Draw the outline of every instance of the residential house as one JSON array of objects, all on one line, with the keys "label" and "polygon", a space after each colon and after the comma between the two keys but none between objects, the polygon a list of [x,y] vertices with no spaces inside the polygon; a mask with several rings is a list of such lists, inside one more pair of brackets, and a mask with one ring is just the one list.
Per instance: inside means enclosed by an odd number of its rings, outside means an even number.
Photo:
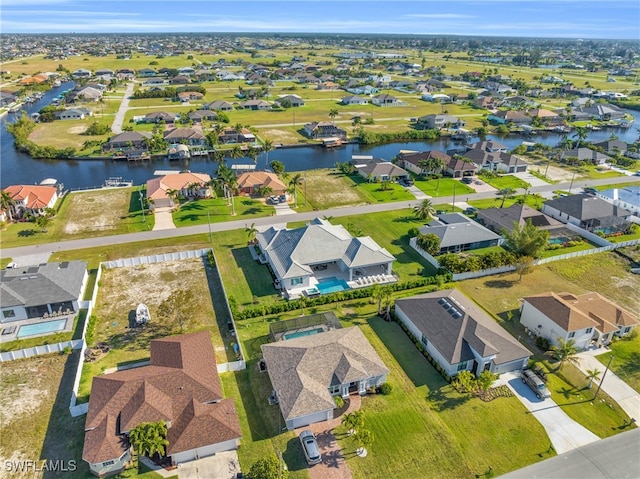
[{"label": "residential house", "polygon": [[596,165],[603,165],[607,163],[607,162],[611,162],[612,158],[604,154],[586,147],[573,148],[575,149],[567,150],[562,152],[562,158],[572,157],[577,158],[582,161],[586,161],[592,163]]},{"label": "residential house", "polygon": [[502,152],[507,153],[507,146],[494,140],[485,140],[487,141],[482,141],[474,143],[468,146],[468,149],[478,149],[483,150],[489,152]]},{"label": "residential house", "polygon": [[491,122],[498,124],[504,124],[508,125],[512,124],[521,125],[529,125],[532,121],[532,117],[526,111],[522,110],[498,110],[488,115],[487,119]]},{"label": "residential house", "polygon": [[119,155],[124,155],[131,158],[134,158],[146,155],[149,153],[147,141],[151,138],[151,134],[147,132],[126,131],[112,137],[102,145],[102,151],[106,153],[113,153]]},{"label": "residential house", "polygon": [[237,130],[231,127],[226,127],[222,131],[218,136],[218,142],[221,144],[246,143],[252,143],[256,141],[255,135],[250,130],[246,128],[242,128],[241,130]]},{"label": "residential house", "polygon": [[617,120],[621,120],[625,116],[625,112],[620,108],[612,104],[594,103],[593,105],[583,107],[583,111],[586,113],[592,115],[592,117],[598,120],[604,121]]},{"label": "residential house", "polygon": [[255,100],[248,100],[240,104],[240,107],[244,109],[257,110],[272,110],[272,106],[268,101],[253,99]]},{"label": "residential house", "polygon": [[17,96],[12,93],[8,92],[0,91],[0,107],[7,107],[13,104],[18,100]]},{"label": "residential house", "polygon": [[89,78],[92,76],[92,72],[89,70],[80,68],[71,73],[72,78],[76,79]]},{"label": "residential house", "polygon": [[470,145],[468,150],[462,154],[462,157],[467,159],[476,164],[479,169],[482,169],[504,173],[526,172],[528,165],[524,160],[516,156],[501,151],[492,151],[483,145],[494,143],[490,141],[477,143]]},{"label": "residential house", "polygon": [[524,204],[515,204],[507,208],[491,208],[478,210],[477,215],[477,220],[494,232],[501,233],[505,230],[511,232],[516,225],[522,227],[529,221],[535,226],[540,229],[548,230],[560,227],[563,223],[539,211]]},{"label": "residential house", "polygon": [[168,85],[169,83],[167,79],[163,78],[149,78],[142,82],[143,86],[157,86]]},{"label": "residential house", "polygon": [[316,218],[305,226],[294,229],[272,226],[256,236],[262,257],[261,261],[269,264],[279,286],[285,296],[290,299],[299,297],[304,294],[318,294],[317,286],[322,278],[331,278],[335,280],[353,281],[356,276],[366,276],[381,275],[391,282],[392,270],[393,256],[369,237],[354,237],[341,225],[332,225],[324,219]]},{"label": "residential house", "polygon": [[426,93],[421,96],[421,100],[432,102],[446,103],[450,103],[452,101],[452,97],[448,95],[440,93]]},{"label": "residential house", "polygon": [[552,345],[558,345],[559,338],[565,341],[574,340],[576,347],[580,350],[607,345],[614,336],[623,336],[629,334],[640,322],[638,317],[622,308],[596,292],[590,292],[580,295],[569,293],[558,293],[549,292],[527,297],[521,299],[520,322],[528,330],[549,340]]},{"label": "residential house", "polygon": [[357,85],[357,81],[354,86],[345,88],[347,92],[357,95],[372,95],[378,93],[379,89],[370,85]]},{"label": "residential house", "polygon": [[390,181],[396,181],[410,178],[409,173],[404,169],[388,161],[381,159],[367,158],[363,157],[354,159],[352,162],[359,175],[371,182]]},{"label": "residential house", "polygon": [[47,208],[53,208],[59,196],[59,192],[58,188],[54,186],[32,185],[12,185],[2,190],[10,196],[13,202],[10,208],[10,214],[15,219],[23,218],[27,214],[35,216],[42,216]]},{"label": "residential house", "polygon": [[545,109],[540,108],[536,108],[529,111],[529,115],[533,118],[537,118],[543,126],[547,127],[551,127],[560,126],[564,124],[564,118],[556,113],[552,111]]},{"label": "residential house", "polygon": [[137,76],[143,78],[147,78],[155,76],[157,73],[154,69],[148,68],[143,68],[137,71]]},{"label": "residential house", "polygon": [[322,121],[318,122],[314,122],[305,124],[302,133],[306,136],[313,139],[334,138],[338,138],[344,140],[347,136],[347,132],[330,122]]},{"label": "residential house", "polygon": [[348,95],[350,96],[346,96],[341,99],[341,104],[344,105],[364,105],[369,103],[369,100],[365,98],[361,97],[357,95]]},{"label": "residential house", "polygon": [[147,181],[146,197],[150,199],[151,209],[162,207],[171,207],[175,206],[174,200],[169,194],[172,190],[178,192],[180,196],[189,199],[208,198],[212,196],[210,185],[211,183],[211,178],[208,174],[200,173],[185,172],[183,173],[174,173],[161,176],[155,177]]},{"label": "residential house", "polygon": [[234,109],[232,104],[226,101],[222,100],[215,100],[215,101],[204,104],[202,108],[207,110],[224,111],[231,111]]},{"label": "residential house", "polygon": [[444,171],[445,175],[455,178],[458,178],[472,176],[475,174],[478,169],[477,165],[471,161],[466,160],[465,158],[458,155],[455,155],[449,159],[447,163],[445,163]]},{"label": "residential house", "polygon": [[531,108],[537,106],[537,103],[524,96],[519,95],[511,97],[508,97],[502,100],[500,103],[501,106],[509,108],[514,108],[518,109]]},{"label": "residential house", "polygon": [[55,118],[59,120],[81,120],[94,115],[91,109],[85,108],[72,108],[59,111],[55,112]]},{"label": "residential house", "polygon": [[610,203],[600,198],[585,194],[578,194],[561,197],[547,201],[543,204],[542,212],[564,223],[569,223],[592,232],[598,232],[611,233],[628,229],[631,212],[619,206]]},{"label": "residential house", "polygon": [[279,178],[276,174],[262,171],[251,171],[240,175],[237,180],[239,190],[243,193],[250,195],[252,195],[262,188],[271,188],[272,194],[279,195],[286,194],[287,186]]},{"label": "residential house", "polygon": [[190,111],[186,116],[195,123],[199,123],[205,120],[213,121],[217,120],[218,116],[216,112],[211,110],[199,109],[201,110]]},{"label": "residential house", "polygon": [[628,144],[622,141],[615,139],[617,140],[607,140],[594,144],[594,146],[602,148],[607,155],[614,156],[618,154],[625,155],[628,149]]},{"label": "residential house", "polygon": [[454,128],[463,127],[465,124],[465,122],[454,116],[445,114],[431,114],[418,118],[418,123],[432,129]]},{"label": "residential house", "polygon": [[290,94],[291,95],[285,95],[280,97],[274,102],[278,107],[282,107],[282,105],[288,102],[290,107],[300,107],[305,105],[305,103],[298,95],[294,95]]},{"label": "residential house", "polygon": [[491,96],[479,96],[475,99],[474,104],[475,108],[483,109],[493,109],[495,105],[494,106],[495,99]]},{"label": "residential house", "polygon": [[194,100],[199,101],[197,100],[202,100],[204,96],[202,93],[194,91],[185,91],[177,94],[179,100],[183,102]]},{"label": "residential house", "polygon": [[178,68],[178,73],[181,75],[190,76],[194,74],[195,74],[195,69],[192,67],[188,66],[186,67],[182,67]]},{"label": "residential house", "polygon": [[169,123],[174,123],[176,119],[176,115],[173,113],[162,111],[158,111],[156,112],[152,112],[145,115],[144,118],[145,123],[162,123],[160,122]]},{"label": "residential house", "polygon": [[167,438],[166,454],[173,466],[226,451],[237,449],[242,434],[233,399],[224,400],[209,331],[152,339],[150,345],[150,364],[143,366],[95,376],[92,383],[90,400],[85,423],[85,438],[82,457],[89,465],[91,472],[100,477],[117,474],[122,471],[131,459],[129,435],[131,431],[144,422],[164,421],[167,426]]},{"label": "residential house", "polygon": [[433,234],[437,236],[440,242],[440,249],[438,254],[455,253],[494,246],[500,245],[503,241],[501,237],[475,221],[460,213],[440,214],[437,219],[431,221],[426,225],[418,229],[421,234]]},{"label": "residential house", "polygon": [[407,104],[406,102],[398,100],[397,98],[391,95],[387,94],[380,94],[371,98],[371,103],[374,105],[383,107],[398,106],[406,106]]},{"label": "residential house", "polygon": [[595,193],[597,197],[615,206],[626,210],[638,217],[640,217],[640,186],[626,186],[622,188],[616,188],[599,191]]},{"label": "residential house", "polygon": [[95,77],[99,77],[110,78],[115,76],[115,72],[113,70],[107,69],[100,69],[95,71]]},{"label": "residential house", "polygon": [[69,92],[67,96],[67,102],[72,103],[80,101],[92,102],[96,102],[102,98],[102,91],[93,87],[85,86],[85,87]]},{"label": "residential house", "polygon": [[463,371],[470,371],[478,377],[484,370],[499,374],[524,369],[532,353],[503,328],[498,323],[466,296],[457,289],[449,289],[395,300],[395,314],[399,321],[437,363],[446,375],[452,377]]},{"label": "residential house", "polygon": [[317,88],[318,90],[329,91],[336,91],[340,89],[340,85],[332,81],[324,81],[318,85]]},{"label": "residential house", "polygon": [[171,84],[187,84],[191,82],[190,78],[188,76],[184,75],[178,75],[169,80],[170,85]]},{"label": "residential house", "polygon": [[207,146],[207,141],[201,130],[193,128],[175,128],[173,129],[164,131],[163,136],[166,141],[171,145],[182,144],[187,145],[190,147],[203,147]]},{"label": "residential house", "polygon": [[420,152],[414,151],[408,151],[400,151],[396,157],[396,163],[401,167],[418,175],[425,175],[431,173],[439,173],[443,170],[441,168],[431,171],[422,167],[423,164],[427,164],[432,160],[439,160],[443,165],[449,161],[451,157],[445,153],[437,150],[432,150]]},{"label": "residential house", "polygon": [[348,397],[350,393],[365,394],[369,388],[377,387],[383,384],[389,371],[362,332],[359,327],[348,327],[261,345],[264,362],[287,429],[292,430],[315,423],[332,420],[335,407],[334,396]]},{"label": "residential house", "polygon": [[0,341],[20,339],[72,330],[75,316],[80,309],[79,303],[83,298],[88,277],[86,261],[69,261],[67,262],[55,262],[4,269],[0,271],[0,328],[1,332]]}]

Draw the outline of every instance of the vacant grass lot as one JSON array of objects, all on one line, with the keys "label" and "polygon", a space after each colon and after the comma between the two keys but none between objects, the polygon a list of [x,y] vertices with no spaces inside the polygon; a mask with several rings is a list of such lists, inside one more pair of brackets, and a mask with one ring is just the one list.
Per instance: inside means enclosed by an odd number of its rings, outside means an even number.
[{"label": "vacant grass lot", "polygon": [[489,176],[485,175],[478,175],[481,179],[491,186],[499,190],[507,188],[518,189],[518,188],[525,189],[531,186],[530,184],[519,178],[511,175],[501,175],[494,177]]},{"label": "vacant grass lot", "polygon": [[109,138],[111,134],[92,136],[82,135],[92,123],[96,122],[110,125],[113,120],[108,117],[90,117],[82,120],[57,120],[53,122],[45,123],[37,123],[33,132],[29,135],[29,139],[37,144],[50,146],[61,149],[71,147],[76,149],[80,154],[84,152],[83,144],[88,141],[101,141]]},{"label": "vacant grass lot", "polygon": [[422,177],[415,177],[414,185],[426,194],[433,197],[451,196],[455,195],[461,197],[466,194],[475,193],[475,190],[457,180],[451,178],[429,179],[425,179]]},{"label": "vacant grass lot", "polygon": [[[84,365],[78,396],[86,400],[89,395],[92,377],[110,368],[127,363],[143,360],[149,357],[149,344],[152,339],[175,334],[205,330],[210,332],[217,362],[223,363],[234,359],[228,336],[223,339],[218,321],[226,326],[227,319],[226,310],[220,300],[221,291],[216,289],[216,304],[212,301],[211,288],[216,288],[211,271],[205,268],[201,259],[191,259],[150,264],[138,267],[104,269],[100,284],[100,288],[94,314],[96,318],[94,340],[89,346],[102,342],[107,343],[112,349],[96,361]],[[191,291],[188,304],[180,306],[178,314],[161,313],[161,304],[175,291]],[[149,306],[151,321],[143,327],[135,327],[135,308],[140,301]]]},{"label": "vacant grass lot", "polygon": [[348,176],[350,179],[363,196],[367,198],[367,202],[372,203],[385,202],[404,201],[414,199],[414,196],[408,191],[397,183],[391,182],[386,183],[378,182],[370,182],[358,174]]},{"label": "vacant grass lot", "polygon": [[324,169],[320,170],[313,170],[305,172],[306,192],[306,198],[309,204],[315,208],[322,209],[365,204],[369,199],[365,196],[362,188],[357,188],[355,183],[347,176],[337,171]]},{"label": "vacant grass lot", "polygon": [[635,337],[630,336],[614,342],[610,345],[610,352],[597,356],[597,358],[605,367],[608,362],[612,354],[614,358],[611,362],[610,369],[630,386],[640,393],[640,335],[635,333]]},{"label": "vacant grass lot", "polygon": [[141,208],[140,196],[141,186],[131,188],[118,188],[102,189],[69,194],[63,198],[58,212],[47,227],[47,233],[42,232],[34,223],[11,223],[2,234],[2,247],[7,248],[67,240],[128,233],[149,230],[153,228],[154,220],[153,215],[143,215]]}]

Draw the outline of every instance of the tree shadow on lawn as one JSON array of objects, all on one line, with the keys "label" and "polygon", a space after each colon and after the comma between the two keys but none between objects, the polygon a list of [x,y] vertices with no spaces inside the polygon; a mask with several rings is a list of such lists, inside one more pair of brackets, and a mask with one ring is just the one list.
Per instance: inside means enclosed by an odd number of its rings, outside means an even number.
[{"label": "tree shadow on lawn", "polygon": [[236,247],[232,249],[232,255],[237,265],[246,279],[252,296],[259,297],[265,297],[274,295],[276,291],[273,285],[273,279],[266,265],[262,265],[256,262],[252,257],[247,247]]},{"label": "tree shadow on lawn", "polygon": [[517,281],[509,280],[489,280],[484,282],[484,285],[488,288],[503,288],[501,289],[509,288],[517,284]]},{"label": "tree shadow on lawn", "polygon": [[27,229],[19,232],[18,232],[17,236],[22,237],[30,237],[36,234],[37,232],[36,230],[32,229]]},{"label": "tree shadow on lawn", "polygon": [[[417,227],[418,226],[422,226],[422,225],[426,224],[427,220],[421,220],[412,215],[408,215],[406,216],[398,217],[393,219],[392,221],[394,222],[405,223],[415,223]],[[405,236],[408,236],[408,232],[407,235]]]},{"label": "tree shadow on lawn", "polygon": [[431,408],[436,411],[439,412],[452,409],[465,403],[471,398],[471,394],[463,395],[459,394],[454,391],[453,388],[441,387],[441,388],[430,390],[426,398],[429,402]]},{"label": "tree shadow on lawn", "polygon": [[289,471],[299,471],[308,467],[304,459],[304,454],[298,437],[296,436],[287,441],[285,450],[282,452],[283,460],[286,464]]},{"label": "tree shadow on lawn", "polygon": [[[144,201],[145,193],[141,190],[135,191],[134,189],[131,193],[129,200],[129,207],[128,212],[129,214],[136,213],[140,213],[142,209],[142,205]],[[141,198],[140,193],[142,193],[142,201]]]},{"label": "tree shadow on lawn", "polygon": [[[89,477],[88,464],[81,459],[84,442],[84,425],[86,416],[82,415],[75,418],[71,417],[69,411],[70,396],[80,356],[80,351],[74,351],[65,362],[64,369],[58,387],[54,389],[56,394],[52,410],[49,417],[40,458],[53,461],[62,461],[58,464],[66,466],[67,470],[45,470],[42,477],[46,479],[66,477]],[[72,459],[76,464],[77,468],[75,472],[69,470]]]},{"label": "tree shadow on lawn", "polygon": [[263,212],[265,210],[261,207],[255,207],[255,206],[245,210],[245,211],[241,213],[241,216],[256,215]]}]

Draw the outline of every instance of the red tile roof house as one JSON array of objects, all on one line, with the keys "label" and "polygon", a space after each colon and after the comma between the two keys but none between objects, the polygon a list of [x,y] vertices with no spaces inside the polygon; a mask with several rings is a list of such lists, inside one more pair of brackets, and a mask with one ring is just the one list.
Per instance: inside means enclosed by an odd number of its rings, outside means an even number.
[{"label": "red tile roof house", "polygon": [[608,344],[614,335],[623,336],[631,332],[632,328],[640,324],[638,317],[620,307],[606,298],[595,292],[591,292],[580,295],[576,295],[569,293],[558,293],[549,292],[527,297],[522,299],[520,323],[535,334],[547,338],[552,344],[557,345],[560,338],[566,341],[573,340],[578,349],[586,349],[592,346],[598,347]]},{"label": "red tile roof house", "polygon": [[273,194],[281,195],[286,193],[287,187],[278,177],[276,174],[262,171],[254,171],[241,174],[237,180],[239,189],[245,194],[252,195],[256,192],[256,189],[261,188],[268,187],[272,189]]},{"label": "red tile roof house", "polygon": [[10,208],[11,215],[14,219],[23,217],[26,213],[30,213],[35,216],[43,215],[46,208],[53,208],[58,198],[58,188],[51,186],[29,185],[12,185],[3,190],[13,199],[14,203]]},{"label": "red tile roof house", "polygon": [[242,435],[233,399],[222,399],[222,389],[218,374],[209,332],[203,331],[194,333],[151,340],[151,357],[149,365],[94,377],[85,425],[85,439],[82,457],[89,464],[91,472],[100,477],[117,474],[122,471],[131,459],[131,454],[128,433],[143,422],[165,421],[167,425],[167,440],[166,453],[174,465],[237,448]]},{"label": "red tile roof house", "polygon": [[160,207],[173,207],[174,203],[167,193],[170,190],[177,190],[184,198],[209,198],[212,194],[209,185],[211,179],[208,174],[186,172],[184,173],[171,174],[153,178],[147,181],[147,188],[146,195],[148,199],[152,200],[151,205],[152,209]]}]

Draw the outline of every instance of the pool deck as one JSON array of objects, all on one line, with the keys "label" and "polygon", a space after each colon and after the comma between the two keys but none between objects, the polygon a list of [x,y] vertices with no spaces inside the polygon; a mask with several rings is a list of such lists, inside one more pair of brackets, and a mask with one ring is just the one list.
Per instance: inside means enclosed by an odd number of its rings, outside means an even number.
[{"label": "pool deck", "polygon": [[[51,316],[46,318],[40,317],[0,323],[0,327],[2,334],[0,334],[0,343],[10,342],[11,341],[46,336],[51,334],[72,332],[73,328],[75,315],[79,314],[77,312],[72,314],[66,314],[58,316]],[[24,326],[50,322],[60,320],[66,320],[65,329],[25,336],[19,338],[18,335],[20,328]],[[5,333],[5,331],[12,331],[9,333]]]}]

